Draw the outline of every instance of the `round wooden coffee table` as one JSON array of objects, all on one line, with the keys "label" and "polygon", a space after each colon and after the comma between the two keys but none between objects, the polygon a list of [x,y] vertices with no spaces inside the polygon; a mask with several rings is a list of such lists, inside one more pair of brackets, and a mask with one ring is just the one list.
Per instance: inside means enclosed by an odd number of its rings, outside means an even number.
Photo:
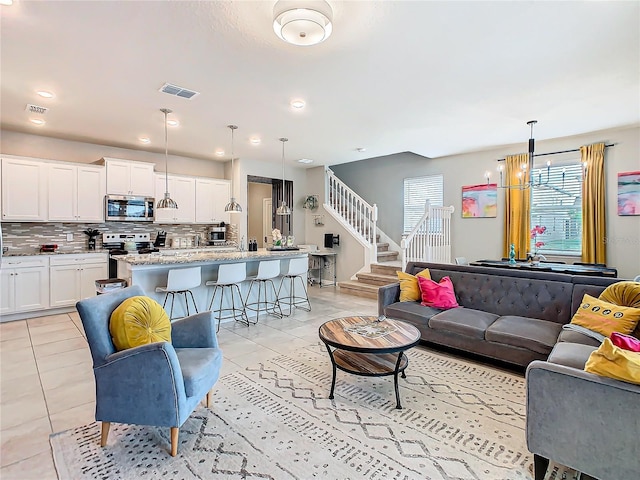
[{"label": "round wooden coffee table", "polygon": [[333,377],[329,398],[333,400],[337,369],[356,375],[367,376],[384,376],[393,375],[396,398],[397,403],[396,408],[401,409],[398,385],[398,373],[406,379],[405,370],[408,365],[408,358],[403,352],[417,345],[420,339],[420,332],[416,327],[401,321],[385,319],[378,321],[378,317],[370,316],[353,316],[335,319],[322,324],[319,328],[319,337],[325,344],[330,356],[333,368]]}]

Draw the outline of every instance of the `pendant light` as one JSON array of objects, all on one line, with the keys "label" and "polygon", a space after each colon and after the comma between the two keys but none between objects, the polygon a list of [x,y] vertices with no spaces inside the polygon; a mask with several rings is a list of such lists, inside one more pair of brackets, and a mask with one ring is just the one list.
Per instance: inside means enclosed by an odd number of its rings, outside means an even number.
[{"label": "pendant light", "polygon": [[165,108],[159,110],[164,113],[165,145],[165,191],[164,198],[157,202],[156,209],[178,209],[177,203],[172,199],[171,199],[168,187],[168,134],[167,117],[169,113],[172,113],[172,110]]},{"label": "pendant light", "polygon": [[234,175],[234,131],[239,127],[235,125],[229,125],[227,126],[231,131],[231,190],[230,201],[225,207],[225,212],[236,213],[242,212],[242,208],[238,202],[237,204],[234,194],[234,187],[233,189],[234,181],[233,179]]},{"label": "pendant light", "polygon": [[287,205],[284,199],[285,197],[285,155],[284,151],[285,147],[285,142],[287,142],[289,138],[282,138],[278,139],[282,142],[282,201],[281,205],[277,208],[276,213],[278,215],[291,215],[291,209]]}]

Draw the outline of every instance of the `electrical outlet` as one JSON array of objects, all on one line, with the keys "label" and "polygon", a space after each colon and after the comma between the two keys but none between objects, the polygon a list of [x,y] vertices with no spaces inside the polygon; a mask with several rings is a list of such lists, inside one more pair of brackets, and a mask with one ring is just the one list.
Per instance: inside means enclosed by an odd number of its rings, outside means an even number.
[{"label": "electrical outlet", "polygon": [[66,238],[67,241],[73,241],[74,235],[73,237],[73,233],[67,233]]}]

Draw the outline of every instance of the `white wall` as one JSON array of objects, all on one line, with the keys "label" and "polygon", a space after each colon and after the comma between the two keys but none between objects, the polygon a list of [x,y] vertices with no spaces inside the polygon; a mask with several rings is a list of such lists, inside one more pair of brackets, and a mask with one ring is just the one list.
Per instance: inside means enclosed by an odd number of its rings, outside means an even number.
[{"label": "white wall", "polygon": [[[58,139],[49,137],[2,130],[0,133],[1,137],[0,150],[2,154],[6,154],[80,163],[95,163],[103,157],[109,157],[153,163],[157,172],[165,173],[165,161],[164,152],[160,153],[138,150],[134,150],[82,142]],[[199,159],[174,155],[169,154],[168,159],[168,172],[178,174],[216,178],[224,178],[224,163],[220,161]]]}]

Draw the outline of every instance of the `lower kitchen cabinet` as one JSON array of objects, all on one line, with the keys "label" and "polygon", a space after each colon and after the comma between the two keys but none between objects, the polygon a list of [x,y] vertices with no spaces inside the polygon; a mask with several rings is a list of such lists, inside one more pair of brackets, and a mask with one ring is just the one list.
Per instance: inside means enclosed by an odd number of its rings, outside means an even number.
[{"label": "lower kitchen cabinet", "polygon": [[19,256],[17,257],[4,257],[0,274],[0,314],[10,314],[44,309],[49,308],[49,258],[45,256]]},{"label": "lower kitchen cabinet", "polygon": [[52,308],[58,307],[73,306],[79,300],[96,295],[95,280],[108,278],[108,258],[107,254],[96,253],[98,254],[68,254],[55,256],[50,259],[50,304]]}]

